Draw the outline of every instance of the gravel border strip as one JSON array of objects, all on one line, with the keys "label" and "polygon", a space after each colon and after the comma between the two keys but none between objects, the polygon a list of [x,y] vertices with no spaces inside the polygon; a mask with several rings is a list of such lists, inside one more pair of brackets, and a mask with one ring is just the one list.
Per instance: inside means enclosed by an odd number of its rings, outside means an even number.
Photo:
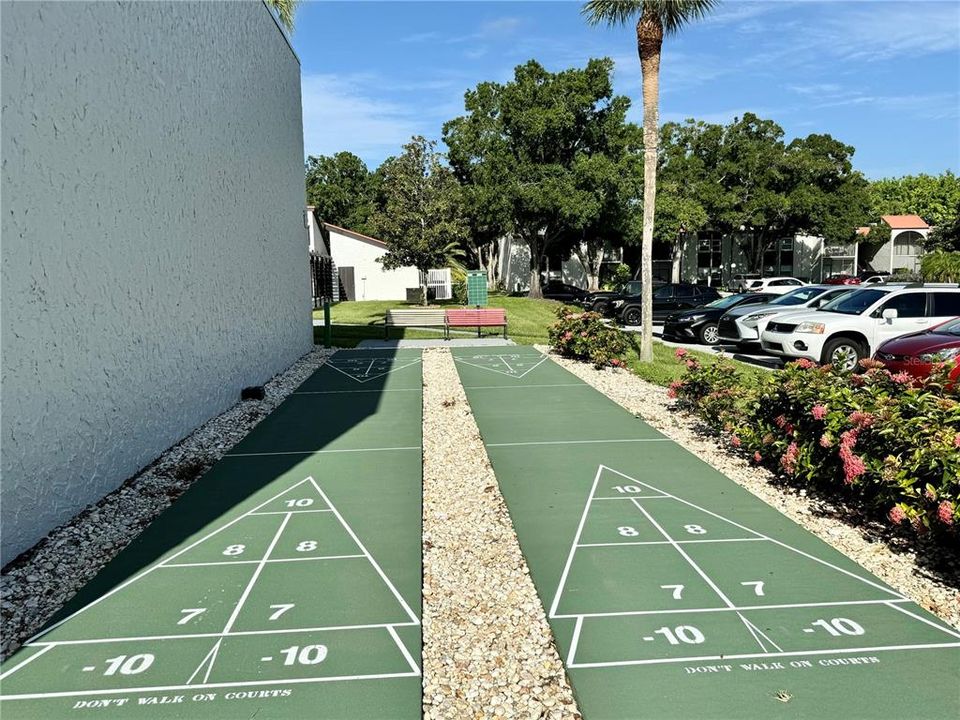
[{"label": "gravel border strip", "polygon": [[580,718],[572,692],[495,477],[449,350],[435,349],[423,353],[423,699],[425,720],[476,718]]},{"label": "gravel border strip", "polygon": [[765,469],[751,465],[746,459],[733,454],[713,437],[705,435],[697,416],[676,410],[676,403],[668,398],[666,389],[643,380],[627,370],[611,369],[597,371],[590,364],[556,356],[545,346],[536,346],[555,362],[570,371],[618,404],[645,421],[744,488],[853,560],[897,590],[954,627],[960,630],[960,571],[954,565],[953,575],[956,582],[953,586],[922,567],[915,552],[889,546],[865,536],[864,530],[839,519],[837,509],[824,500],[808,497],[805,491],[773,484],[777,476]]},{"label": "gravel border strip", "polygon": [[195,481],[242,439],[337,350],[316,347],[266,383],[264,400],[242,401],[205,423],[115,490],[53,530],[41,541],[11,562],[0,577],[0,660],[5,659],[41,628],[54,614]]}]

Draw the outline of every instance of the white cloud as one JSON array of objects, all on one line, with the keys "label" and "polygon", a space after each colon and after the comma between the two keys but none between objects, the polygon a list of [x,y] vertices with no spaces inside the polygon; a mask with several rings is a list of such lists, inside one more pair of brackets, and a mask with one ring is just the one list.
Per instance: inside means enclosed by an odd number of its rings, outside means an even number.
[{"label": "white cloud", "polygon": [[845,6],[855,8],[844,13],[826,13],[818,46],[831,49],[835,54],[849,59],[880,60],[913,55],[923,55],[960,50],[960,5],[954,2],[873,2]]},{"label": "white cloud", "polygon": [[377,159],[398,152],[402,144],[408,141],[412,135],[422,132],[415,110],[404,105],[379,99],[368,92],[365,86],[368,79],[363,76],[348,77],[325,74],[303,75],[302,82],[302,94],[305,155],[331,154],[345,150],[352,152],[365,159],[372,158]]}]

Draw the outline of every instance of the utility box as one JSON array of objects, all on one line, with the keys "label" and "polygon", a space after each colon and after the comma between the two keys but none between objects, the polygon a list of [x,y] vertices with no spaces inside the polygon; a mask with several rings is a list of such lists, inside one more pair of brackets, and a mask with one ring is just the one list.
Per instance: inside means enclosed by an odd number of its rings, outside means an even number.
[{"label": "utility box", "polygon": [[488,281],[486,271],[467,271],[467,305],[477,307],[488,305],[488,294],[487,287]]}]

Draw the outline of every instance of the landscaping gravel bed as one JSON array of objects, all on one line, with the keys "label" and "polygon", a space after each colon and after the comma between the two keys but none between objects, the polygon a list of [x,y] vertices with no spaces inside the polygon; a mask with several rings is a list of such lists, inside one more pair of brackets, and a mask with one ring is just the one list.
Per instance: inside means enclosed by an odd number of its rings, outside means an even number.
[{"label": "landscaping gravel bed", "polygon": [[[960,630],[960,570],[956,555],[949,556],[945,549],[931,548],[928,554],[935,557],[938,567],[930,569],[915,549],[883,541],[883,529],[869,524],[854,525],[843,520],[844,510],[824,499],[809,497],[805,490],[777,484],[777,477],[766,469],[753,466],[744,458],[732,453],[705,431],[695,415],[677,410],[675,401],[668,398],[666,389],[643,380],[626,370],[612,369],[596,370],[590,365],[551,354],[552,359],[678,443],[743,487],[855,561],[897,590]],[[549,347],[539,346],[540,351],[549,352]]]},{"label": "landscaping gravel bed", "polygon": [[45,539],[7,565],[0,576],[0,659],[5,659],[32,635],[78,591],[198,478],[238,442],[319,367],[335,351],[316,348],[265,384],[265,399],[243,401],[203,425],[177,444],[166,451],[150,465],[123,485],[54,530]]},{"label": "landscaping gravel bed", "polygon": [[423,630],[424,716],[427,720],[475,718],[580,718],[579,713],[503,499],[449,351],[425,350],[423,357],[423,476]]}]

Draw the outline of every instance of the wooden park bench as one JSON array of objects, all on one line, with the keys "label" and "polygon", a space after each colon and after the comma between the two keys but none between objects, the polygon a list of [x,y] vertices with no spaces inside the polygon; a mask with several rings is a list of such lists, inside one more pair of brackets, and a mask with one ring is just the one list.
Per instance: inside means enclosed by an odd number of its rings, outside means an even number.
[{"label": "wooden park bench", "polygon": [[385,320],[385,339],[389,339],[389,327],[434,327],[443,328],[446,336],[446,317],[444,309],[387,309]]},{"label": "wooden park bench", "polygon": [[503,327],[503,337],[507,338],[507,324],[506,311],[501,308],[480,308],[474,309],[466,308],[464,309],[451,309],[446,311],[447,335],[449,340],[449,329],[455,327],[477,327],[477,337],[481,337],[481,327]]}]

